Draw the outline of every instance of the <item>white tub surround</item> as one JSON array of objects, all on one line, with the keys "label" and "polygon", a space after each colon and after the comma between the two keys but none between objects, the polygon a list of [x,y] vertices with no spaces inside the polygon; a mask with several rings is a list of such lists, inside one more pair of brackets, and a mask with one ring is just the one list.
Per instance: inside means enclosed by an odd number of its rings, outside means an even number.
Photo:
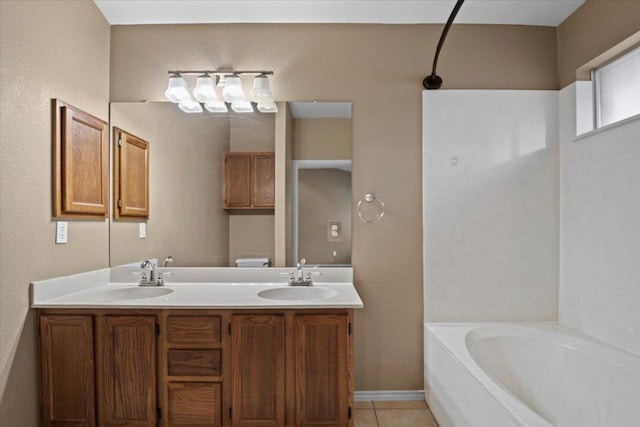
[{"label": "white tub surround", "polygon": [[561,182],[560,286],[559,319],[561,323],[635,354],[640,355],[640,242],[640,116],[576,138],[576,95],[581,83],[574,83],[560,91],[560,138]]},{"label": "white tub surround", "polygon": [[558,315],[558,239],[559,231],[558,208],[558,91],[500,90],[439,90],[423,92],[423,164],[424,318],[427,322],[556,320]]},{"label": "white tub surround", "polygon": [[[228,309],[345,308],[362,308],[363,304],[353,284],[353,268],[308,269],[316,273],[311,291],[323,295],[316,298],[292,299],[269,299],[258,296],[258,292],[283,288],[304,291],[303,287],[290,287],[287,282],[287,274],[294,271],[290,268],[271,268],[265,269],[243,268],[159,268],[157,272],[171,272],[172,276],[166,276],[166,285],[159,287],[140,287],[132,273],[141,271],[140,269],[112,268],[31,283],[31,299],[33,308],[142,308],[157,309],[174,308],[197,309]],[[149,297],[143,293],[155,291],[166,293]]]},{"label": "white tub surround", "polygon": [[555,323],[543,322],[539,323],[467,324],[425,324],[425,386],[427,401],[441,427],[458,426],[487,426],[566,427],[629,426],[636,425],[640,415],[637,399],[640,394],[640,358],[593,340],[576,331]]}]

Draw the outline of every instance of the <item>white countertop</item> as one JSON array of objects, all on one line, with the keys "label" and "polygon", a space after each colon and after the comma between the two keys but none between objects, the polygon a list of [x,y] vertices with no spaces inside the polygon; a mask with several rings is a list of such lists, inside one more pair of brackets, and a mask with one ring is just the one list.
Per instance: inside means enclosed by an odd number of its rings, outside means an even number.
[{"label": "white countertop", "polygon": [[[167,308],[196,309],[290,309],[363,308],[363,303],[352,282],[318,282],[309,288],[305,287],[290,287],[286,282],[244,282],[244,278],[254,279],[258,271],[252,269],[246,274],[241,271],[230,273],[236,276],[236,281],[171,281],[160,287],[141,287],[135,282],[122,282],[123,273],[122,269],[106,269],[32,283],[31,298],[33,308],[88,308],[163,309]],[[294,288],[305,294],[305,289],[315,288],[312,292],[318,292],[322,289],[331,296],[314,299],[269,299],[258,296],[258,292],[279,288],[289,289]],[[223,277],[229,279],[229,270],[213,271],[207,268],[205,276],[209,280]],[[146,297],[143,293],[148,292],[167,292],[166,295]],[[189,276],[198,275],[198,268],[187,272]],[[336,272],[325,273],[325,277],[336,277]],[[268,275],[274,277],[274,268]],[[348,272],[347,279],[353,276]]]}]

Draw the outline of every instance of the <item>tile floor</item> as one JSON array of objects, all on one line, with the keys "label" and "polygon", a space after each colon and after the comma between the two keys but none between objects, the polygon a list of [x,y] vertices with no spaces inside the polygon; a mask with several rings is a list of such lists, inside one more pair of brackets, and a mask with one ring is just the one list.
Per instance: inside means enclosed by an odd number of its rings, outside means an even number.
[{"label": "tile floor", "polygon": [[439,427],[424,401],[367,401],[365,402],[355,402],[354,421],[354,427]]}]

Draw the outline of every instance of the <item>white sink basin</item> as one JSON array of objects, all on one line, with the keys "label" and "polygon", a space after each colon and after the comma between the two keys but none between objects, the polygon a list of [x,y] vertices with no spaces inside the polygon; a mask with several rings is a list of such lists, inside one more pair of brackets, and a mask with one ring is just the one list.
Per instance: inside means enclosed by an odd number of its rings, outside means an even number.
[{"label": "white sink basin", "polygon": [[161,287],[132,287],[130,288],[111,289],[100,292],[106,297],[115,300],[123,300],[142,299],[163,296],[173,293],[173,289]]},{"label": "white sink basin", "polygon": [[273,300],[294,300],[298,301],[303,300],[313,300],[329,298],[338,295],[336,291],[331,289],[319,287],[284,287],[282,288],[277,288],[264,290],[257,293],[258,297]]}]

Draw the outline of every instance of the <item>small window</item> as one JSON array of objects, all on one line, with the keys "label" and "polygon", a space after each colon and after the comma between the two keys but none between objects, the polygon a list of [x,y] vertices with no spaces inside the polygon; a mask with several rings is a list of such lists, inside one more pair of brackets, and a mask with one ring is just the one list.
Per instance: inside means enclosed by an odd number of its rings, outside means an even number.
[{"label": "small window", "polygon": [[640,114],[640,48],[635,49],[600,67],[593,70],[593,78],[595,94],[596,121],[597,129],[636,115]]}]

